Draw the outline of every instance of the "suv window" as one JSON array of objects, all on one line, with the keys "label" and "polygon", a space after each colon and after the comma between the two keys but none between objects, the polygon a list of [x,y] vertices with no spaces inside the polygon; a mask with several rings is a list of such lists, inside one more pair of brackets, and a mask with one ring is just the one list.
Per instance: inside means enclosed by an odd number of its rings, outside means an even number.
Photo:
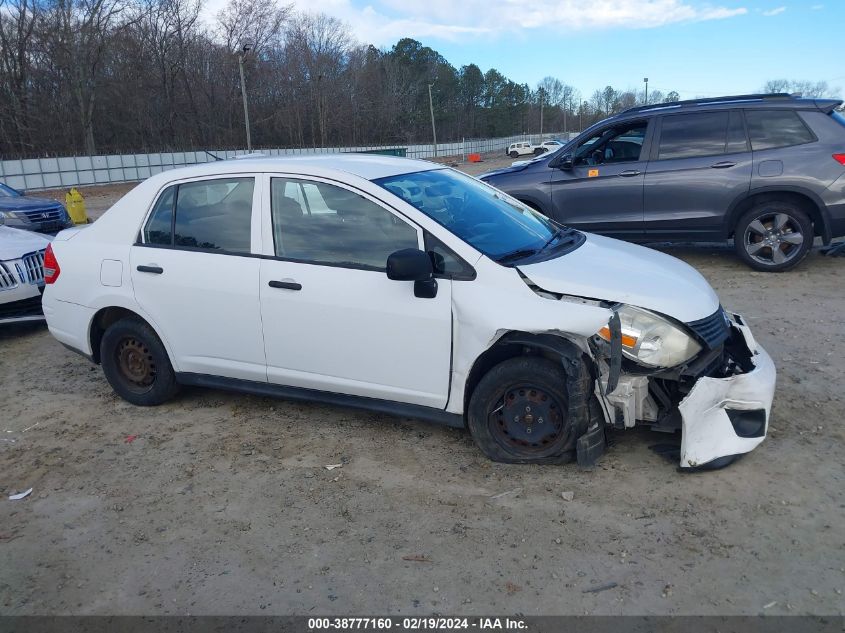
[{"label": "suv window", "polygon": [[658,153],[659,160],[718,155],[725,153],[730,111],[719,111],[665,116],[662,122]]},{"label": "suv window", "polygon": [[573,163],[575,166],[608,164],[639,161],[647,128],[647,122],[636,122],[602,130],[585,140],[575,151]]},{"label": "suv window", "polygon": [[238,253],[249,253],[251,249],[251,219],[253,202],[254,178],[230,178],[226,179],[213,179],[175,185],[165,190],[159,198],[144,229],[144,243],[208,250],[217,250]]},{"label": "suv window", "polygon": [[418,248],[418,231],[406,222],[377,204],[353,192],[331,184],[286,178],[272,178],[271,203],[275,253],[277,257],[316,264],[324,264],[384,271],[389,254],[404,248]]},{"label": "suv window", "polygon": [[753,150],[759,150],[796,145],[811,142],[816,139],[795,111],[787,110],[756,110],[748,109],[745,114]]}]

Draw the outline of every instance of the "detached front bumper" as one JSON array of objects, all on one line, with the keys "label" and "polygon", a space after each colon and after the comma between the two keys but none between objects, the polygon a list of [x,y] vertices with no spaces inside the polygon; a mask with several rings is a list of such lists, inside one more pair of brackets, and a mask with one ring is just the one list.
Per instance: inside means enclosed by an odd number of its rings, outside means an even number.
[{"label": "detached front bumper", "polygon": [[749,452],[759,445],[766,436],[776,380],[776,370],[772,359],[755,341],[749,329],[739,315],[733,315],[731,328],[741,335],[735,339],[743,342],[749,355],[753,368],[749,371],[722,378],[701,376],[678,406],[682,420],[682,438],[680,456],[680,467],[685,468],[701,467],[720,458],[743,454]]}]

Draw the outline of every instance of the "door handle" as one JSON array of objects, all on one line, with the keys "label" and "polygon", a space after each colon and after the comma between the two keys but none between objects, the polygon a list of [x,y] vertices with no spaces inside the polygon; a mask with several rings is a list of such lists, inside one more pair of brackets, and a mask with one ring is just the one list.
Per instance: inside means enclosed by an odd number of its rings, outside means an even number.
[{"label": "door handle", "polygon": [[145,265],[138,265],[136,269],[140,272],[150,273],[155,274],[161,274],[164,272],[162,267],[157,266]]},{"label": "door handle", "polygon": [[273,288],[293,290],[298,291],[302,289],[302,284],[292,281],[283,281],[271,280],[268,285]]},{"label": "door handle", "polygon": [[721,169],[733,167],[737,164],[731,161],[721,161],[723,162],[718,162],[712,165],[711,164],[711,168],[717,169]]},{"label": "door handle", "polygon": [[626,177],[631,177],[635,176],[640,175],[641,172],[638,170],[633,169],[629,170],[626,170],[619,173],[619,176]]}]

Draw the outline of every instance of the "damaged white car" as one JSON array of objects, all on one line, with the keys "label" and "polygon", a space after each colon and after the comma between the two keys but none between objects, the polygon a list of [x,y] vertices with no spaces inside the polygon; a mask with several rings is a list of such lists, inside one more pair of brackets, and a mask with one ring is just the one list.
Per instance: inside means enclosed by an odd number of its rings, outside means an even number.
[{"label": "damaged white car", "polygon": [[0,326],[8,324],[44,320],[41,305],[41,297],[44,287],[43,264],[44,253],[49,243],[49,239],[41,234],[4,226],[4,220],[0,216]]},{"label": "damaged white car", "polygon": [[302,158],[225,161],[162,173],[137,186],[90,228],[62,231],[47,251],[44,307],[50,331],[60,342],[100,364],[115,392],[136,405],[156,405],[173,396],[180,384],[196,385],[350,406],[468,428],[481,450],[496,461],[593,464],[605,448],[605,429],[643,425],[681,433],[680,467],[721,466],[759,445],[765,437],[775,384],[775,368],[740,316],[724,311],[709,284],[692,267],[659,252],[562,227],[495,189],[457,171],[426,162],[377,156],[338,155]]}]

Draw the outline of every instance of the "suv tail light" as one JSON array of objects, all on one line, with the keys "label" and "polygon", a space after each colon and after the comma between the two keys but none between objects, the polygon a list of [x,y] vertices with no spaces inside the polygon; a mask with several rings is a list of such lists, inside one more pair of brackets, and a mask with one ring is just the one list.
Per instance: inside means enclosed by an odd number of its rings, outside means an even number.
[{"label": "suv tail light", "polygon": [[46,284],[53,284],[59,277],[61,270],[52,248],[52,244],[49,244],[45,252],[44,259],[44,279]]},{"label": "suv tail light", "polygon": [[843,165],[845,165],[845,153],[839,153],[837,154],[833,154],[833,158],[838,162]]}]

